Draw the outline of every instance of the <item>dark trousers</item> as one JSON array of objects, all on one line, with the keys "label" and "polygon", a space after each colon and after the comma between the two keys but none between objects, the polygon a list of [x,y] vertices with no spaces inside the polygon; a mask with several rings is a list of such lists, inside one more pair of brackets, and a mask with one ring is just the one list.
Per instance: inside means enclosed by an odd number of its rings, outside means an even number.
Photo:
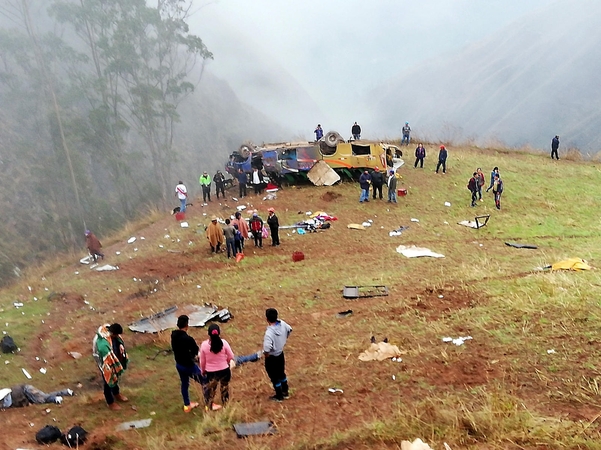
[{"label": "dark trousers", "polygon": [[243,244],[243,240],[235,240],[234,247],[236,251],[236,253],[243,253],[243,249],[244,245]]},{"label": "dark trousers", "polygon": [[446,173],[446,160],[444,161],[440,161],[439,159],[436,169],[436,173],[440,172],[439,171],[439,168],[442,166],[443,173]]},{"label": "dark trousers", "polygon": [[501,195],[503,193],[499,192],[495,192],[493,191],[495,202],[496,207],[497,209],[501,209],[500,203]]},{"label": "dark trousers", "polygon": [[414,166],[416,168],[419,162],[420,165],[420,168],[423,168],[424,158],[418,158],[420,157],[416,158]]},{"label": "dark trousers", "polygon": [[484,187],[479,185],[478,188],[478,195],[480,201],[482,198],[482,188]]},{"label": "dark trousers", "polygon": [[558,161],[559,159],[558,154],[558,150],[556,149],[557,150],[552,150],[551,153],[551,158],[554,159],[554,156]]},{"label": "dark trousers", "polygon": [[114,404],[115,400],[114,396],[119,395],[120,391],[118,384],[114,385],[116,386],[110,387],[104,380],[104,396],[107,403],[109,405]]},{"label": "dark trousers", "polygon": [[223,182],[220,183],[215,183],[216,187],[216,195],[218,199],[219,197],[219,196],[220,191],[222,195],[225,199],[224,184]]},{"label": "dark trousers", "polygon": [[378,185],[374,184],[373,187],[373,199],[376,199],[376,191],[378,191],[380,200],[381,199],[383,199],[382,189],[382,185]]},{"label": "dark trousers", "polygon": [[221,401],[224,406],[229,399],[229,383],[231,379],[231,371],[229,367],[223,370],[215,372],[206,372],[207,381],[204,388],[205,401],[207,406],[211,407],[216,391],[218,383],[220,386],[220,391]]},{"label": "dark trousers", "polygon": [[92,257],[94,262],[97,262],[97,258],[100,257],[103,259],[104,259],[104,254],[99,252],[92,252]]},{"label": "dark trousers", "polygon": [[270,231],[272,239],[272,245],[275,246],[280,245],[279,236],[279,227],[270,226]]},{"label": "dark trousers", "polygon": [[210,201],[211,201],[210,194],[210,186],[204,186],[203,184],[202,188],[203,196],[203,200],[204,202]]},{"label": "dark trousers", "polygon": [[258,232],[253,232],[255,247],[262,247],[262,235],[261,231],[256,231]]},{"label": "dark trousers", "polygon": [[217,253],[221,251],[221,244],[219,241],[216,246],[216,247],[211,246],[212,253]]},{"label": "dark trousers", "polygon": [[241,198],[247,195],[246,183],[239,183],[239,197]]},{"label": "dark trousers", "polygon": [[189,391],[189,380],[192,379],[198,383],[202,385],[202,379],[200,370],[198,366],[188,367],[176,364],[176,368],[180,377],[181,385],[181,392],[185,406],[190,406]]},{"label": "dark trousers", "polygon": [[276,398],[281,399],[289,396],[287,379],[285,371],[285,361],[284,352],[277,356],[265,356],[265,369],[274,388]]},{"label": "dark trousers", "polygon": [[230,258],[230,254],[235,257],[237,253],[237,251],[235,245],[235,240],[233,239],[226,239],[227,257]]},{"label": "dark trousers", "polygon": [[477,202],[477,197],[478,191],[476,190],[472,191],[471,192],[471,207],[476,206]]},{"label": "dark trousers", "polygon": [[254,193],[257,194],[261,194],[263,189],[262,188],[263,185],[261,184],[253,184],[254,189]]}]

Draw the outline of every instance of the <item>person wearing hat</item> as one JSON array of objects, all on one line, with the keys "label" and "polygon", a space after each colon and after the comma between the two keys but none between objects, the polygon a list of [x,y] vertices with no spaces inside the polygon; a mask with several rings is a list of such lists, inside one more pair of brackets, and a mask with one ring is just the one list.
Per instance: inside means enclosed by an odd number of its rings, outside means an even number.
[{"label": "person wearing hat", "polygon": [[402,129],[402,139],[401,146],[404,142],[408,147],[410,140],[410,135],[411,129],[408,122],[405,122],[405,124]]},{"label": "person wearing hat", "polygon": [[122,408],[114,401],[127,402],[129,399],[120,393],[119,381],[123,373],[127,368],[129,360],[125,349],[124,342],[121,336],[123,329],[119,323],[115,323],[111,325],[106,324],[99,327],[92,344],[93,352],[93,356],[101,372],[103,380],[105,399],[109,408],[113,411],[117,411]]},{"label": "person wearing hat", "polygon": [[390,170],[389,172],[389,176],[387,181],[388,191],[388,202],[390,203],[392,202],[397,203],[397,181],[394,170]]},{"label": "person wearing hat", "polygon": [[223,231],[222,227],[218,224],[216,216],[212,216],[211,220],[211,224],[207,227],[206,232],[206,236],[209,242],[211,247],[212,253],[216,253],[220,252],[225,240]]},{"label": "person wearing hat", "polygon": [[438,161],[436,169],[436,173],[438,173],[441,166],[442,166],[443,175],[445,172],[446,174],[446,162],[448,154],[447,150],[444,145],[441,145],[440,148],[438,157]]},{"label": "person wearing hat", "polygon": [[551,150],[551,158],[554,159],[554,156],[558,161],[559,159],[558,155],[558,151],[560,144],[560,140],[558,135],[557,135],[552,139]]},{"label": "person wearing hat", "polygon": [[268,217],[267,222],[270,229],[272,240],[272,246],[280,246],[279,235],[279,220],[275,213],[275,208],[268,208]]},{"label": "person wearing hat", "polygon": [[183,182],[184,181],[179,181],[178,184],[175,189],[175,193],[176,197],[180,200],[181,205],[180,206],[180,212],[184,213],[186,210],[187,193],[187,189]]},{"label": "person wearing hat", "polygon": [[203,202],[211,201],[210,195],[211,181],[211,177],[209,176],[207,171],[203,171],[203,175],[200,176],[199,181],[200,184],[202,189],[203,195]]},{"label": "person wearing hat", "polygon": [[171,336],[171,344],[176,364],[176,369],[180,377],[181,385],[181,392],[184,404],[183,410],[186,413],[199,406],[197,402],[190,402],[189,391],[189,383],[191,379],[202,385],[202,378],[200,369],[196,362],[198,358],[199,348],[195,340],[187,333],[189,326],[189,317],[186,315],[180,315],[177,320],[177,330],[173,330]]},{"label": "person wearing hat", "polygon": [[314,131],[316,138],[316,142],[320,140],[323,136],[323,130],[320,124],[319,123]]},{"label": "person wearing hat", "polygon": [[[201,374],[206,378],[206,384],[204,388],[205,404],[205,409],[214,411],[223,408],[229,399],[229,383],[231,379],[231,375],[230,362],[235,360],[234,355],[229,343],[220,337],[220,327],[216,324],[211,324],[208,329],[208,334],[209,338],[201,343],[199,354]],[[222,405],[218,405],[213,402],[218,384],[220,387],[220,394]]]},{"label": "person wearing hat", "polygon": [[365,202],[369,202],[369,189],[371,181],[371,176],[367,170],[365,170],[363,174],[360,176],[359,181],[361,190],[361,194],[359,202],[361,203]]},{"label": "person wearing hat", "polygon": [[374,201],[376,198],[376,190],[379,194],[379,199],[383,200],[382,188],[384,181],[384,175],[379,171],[379,167],[376,166],[371,174],[371,182],[373,190],[372,193]]},{"label": "person wearing hat", "polygon": [[102,247],[102,245],[97,237],[90,230],[86,230],[85,233],[86,245],[89,252],[92,257],[94,262],[97,262],[97,257],[99,256],[104,260],[104,254],[100,250]]},{"label": "person wearing hat", "polygon": [[0,409],[6,409],[12,407],[24,407],[30,404],[43,404],[47,403],[62,404],[63,397],[68,396],[73,396],[73,390],[69,389],[65,389],[47,394],[31,385],[25,384],[21,384],[8,388],[0,389]]},{"label": "person wearing hat", "polygon": [[263,222],[256,212],[254,212],[250,221],[250,229],[253,235],[255,247],[258,247],[262,248],[262,238]]}]

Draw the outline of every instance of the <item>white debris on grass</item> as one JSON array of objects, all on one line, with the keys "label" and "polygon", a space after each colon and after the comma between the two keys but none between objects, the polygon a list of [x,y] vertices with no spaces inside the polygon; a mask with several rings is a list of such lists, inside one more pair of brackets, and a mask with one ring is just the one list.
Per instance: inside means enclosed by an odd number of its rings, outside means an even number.
[{"label": "white debris on grass", "polygon": [[13,304],[17,309],[20,308],[24,306],[24,304],[19,302],[14,302]]},{"label": "white debris on grass", "polygon": [[414,222],[418,223],[421,222],[418,220],[420,219],[414,218],[409,219],[412,221],[410,222]]},{"label": "white debris on grass", "polygon": [[450,337],[444,337],[443,336],[442,341],[446,343],[452,343],[457,346],[459,346],[463,345],[465,341],[474,339],[470,336],[465,336],[463,337],[454,338]]},{"label": "white debris on grass", "polygon": [[115,253],[116,255],[120,255],[122,253],[120,251],[116,251]]},{"label": "white debris on grass", "polygon": [[242,211],[246,209],[247,207],[244,205],[240,205],[235,208],[239,211]]},{"label": "white debris on grass", "polygon": [[32,377],[28,372],[26,369],[22,368],[22,370],[23,374],[27,377],[25,378],[32,379]]},{"label": "white debris on grass", "polygon": [[403,255],[408,258],[421,257],[427,257],[442,258],[445,256],[442,254],[436,253],[431,250],[427,248],[417,247],[415,245],[409,246],[399,245],[396,250]]},{"label": "white debris on grass", "polygon": [[102,272],[103,271],[112,271],[119,270],[119,267],[117,266],[113,266],[109,264],[107,264],[100,267],[98,267],[94,270]]},{"label": "white debris on grass", "polygon": [[450,202],[446,202],[445,201],[444,206],[449,207],[451,206],[451,203]]},{"label": "white debris on grass", "polygon": [[554,354],[556,353],[555,349],[550,349],[546,351],[548,352],[546,353],[550,354]]},{"label": "white debris on grass", "polygon": [[127,241],[128,244],[131,244],[136,241],[136,237],[130,237]]},{"label": "white debris on grass", "polygon": [[188,222],[181,222],[180,225],[181,228],[188,228],[189,226]]},{"label": "white debris on grass", "polygon": [[45,374],[46,374],[47,371],[46,368],[41,368],[39,369],[40,373]]},{"label": "white debris on grass", "polygon": [[371,225],[371,223],[369,222],[363,222],[361,225],[364,227],[370,227]]},{"label": "white debris on grass", "polygon": [[329,388],[328,391],[329,393],[334,394],[340,393],[341,395],[344,391],[342,389],[336,388]]}]

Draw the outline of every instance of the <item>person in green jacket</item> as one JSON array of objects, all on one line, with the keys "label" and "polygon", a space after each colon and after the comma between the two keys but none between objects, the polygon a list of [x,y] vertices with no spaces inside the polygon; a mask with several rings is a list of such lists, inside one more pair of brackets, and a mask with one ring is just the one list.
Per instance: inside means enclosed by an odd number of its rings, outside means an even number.
[{"label": "person in green jacket", "polygon": [[211,178],[205,170],[201,176],[200,175],[199,182],[202,188],[203,198],[203,202],[211,201],[210,195],[211,183]]},{"label": "person in green jacket", "polygon": [[100,326],[93,340],[93,356],[101,372],[104,386],[104,394],[106,402],[111,410],[116,411],[121,409],[119,405],[114,401],[125,402],[129,399],[120,393],[119,381],[121,376],[126,369],[129,361],[125,348],[124,342],[121,337],[123,330],[122,325],[115,323],[111,325],[107,324]]}]

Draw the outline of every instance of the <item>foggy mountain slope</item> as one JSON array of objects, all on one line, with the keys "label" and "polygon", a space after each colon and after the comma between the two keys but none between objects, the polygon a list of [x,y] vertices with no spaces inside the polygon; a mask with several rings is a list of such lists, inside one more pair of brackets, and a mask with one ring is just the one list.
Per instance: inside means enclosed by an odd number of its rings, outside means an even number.
[{"label": "foggy mountain slope", "polygon": [[553,135],[562,135],[562,146],[574,145],[584,150],[596,150],[601,144],[601,138],[598,133],[601,123],[601,116],[596,106],[601,99],[601,89],[597,81],[601,65],[598,47],[601,40],[601,30],[597,27],[596,18],[601,11],[601,4],[591,0],[559,1],[528,16],[526,16],[485,40],[443,60],[430,61],[392,80],[374,91],[371,102],[374,106],[373,127],[385,132],[398,134],[402,122],[409,120],[415,132],[433,139],[463,138],[475,136],[481,141],[492,138],[498,138],[511,145],[531,144],[538,147],[547,148]]}]

